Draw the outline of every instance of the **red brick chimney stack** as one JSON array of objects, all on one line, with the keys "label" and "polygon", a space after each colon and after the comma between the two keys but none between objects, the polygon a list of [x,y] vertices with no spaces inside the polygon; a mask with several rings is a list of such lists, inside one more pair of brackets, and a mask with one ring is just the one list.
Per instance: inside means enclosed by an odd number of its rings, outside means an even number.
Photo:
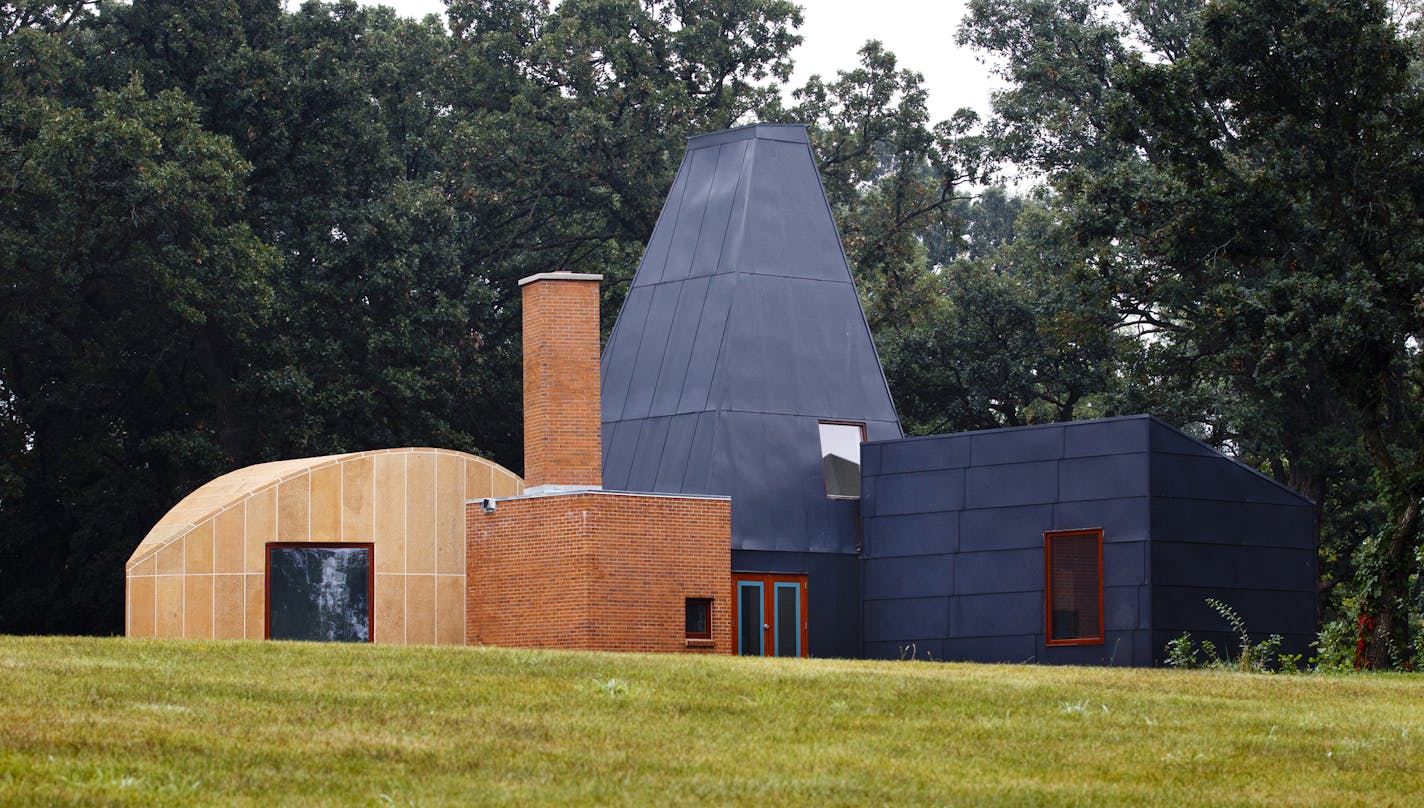
[{"label": "red brick chimney stack", "polygon": [[526,490],[543,486],[601,488],[601,431],[599,285],[602,275],[559,272],[535,274],[519,281],[522,291],[524,414],[524,475]]}]

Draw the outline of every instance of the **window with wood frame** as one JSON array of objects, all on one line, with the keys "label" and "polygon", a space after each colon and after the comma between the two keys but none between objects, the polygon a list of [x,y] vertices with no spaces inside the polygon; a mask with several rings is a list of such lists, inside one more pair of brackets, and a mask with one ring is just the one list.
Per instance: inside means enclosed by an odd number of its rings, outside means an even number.
[{"label": "window with wood frame", "polygon": [[712,625],[711,621],[712,603],[712,598],[687,598],[685,602],[686,620],[686,640],[712,640]]},{"label": "window with wood frame", "polygon": [[1102,570],[1102,529],[1049,531],[1044,534],[1045,563],[1046,645],[1075,645],[1100,644],[1104,641]]}]

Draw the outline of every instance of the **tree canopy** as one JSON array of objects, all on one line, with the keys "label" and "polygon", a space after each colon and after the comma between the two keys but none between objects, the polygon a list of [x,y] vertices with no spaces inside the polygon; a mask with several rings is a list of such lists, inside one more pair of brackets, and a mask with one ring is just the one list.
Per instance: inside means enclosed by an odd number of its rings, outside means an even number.
[{"label": "tree canopy", "polygon": [[[1324,604],[1359,618],[1362,660],[1379,667],[1408,661],[1419,633],[1408,628],[1410,581],[1418,578],[1420,483],[1424,469],[1418,381],[1424,264],[1421,213],[1424,161],[1419,42],[1383,2],[1325,2],[1316,0],[1124,2],[1029,0],[1001,3],[976,0],[960,38],[998,54],[1011,88],[996,100],[995,141],[1002,155],[1039,170],[1054,192],[1052,206],[1087,252],[1085,269],[1111,290],[1108,300],[1122,327],[1137,335],[1150,381],[1130,396],[1138,402],[1200,424],[1205,436],[1263,467],[1320,503],[1325,547],[1356,546],[1352,557],[1324,556],[1331,576],[1355,575],[1348,599]],[[1340,537],[1360,524],[1335,518],[1354,509],[1329,507],[1341,486],[1358,498],[1372,480],[1379,517],[1367,536]]]}]

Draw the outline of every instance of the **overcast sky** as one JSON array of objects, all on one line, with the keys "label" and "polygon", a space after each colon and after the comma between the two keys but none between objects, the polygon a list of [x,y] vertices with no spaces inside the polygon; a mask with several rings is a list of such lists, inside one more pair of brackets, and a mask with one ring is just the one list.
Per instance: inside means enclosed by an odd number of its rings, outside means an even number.
[{"label": "overcast sky", "polygon": [[[991,84],[986,66],[978,62],[972,54],[955,46],[954,35],[964,8],[964,0],[797,0],[804,9],[804,23],[799,32],[805,41],[793,54],[796,67],[792,85],[799,85],[814,72],[830,79],[837,70],[851,69],[857,63],[856,52],[868,39],[879,39],[899,58],[901,66],[923,73],[929,93],[930,112],[935,121],[946,118],[960,106],[970,106],[986,115]],[[402,16],[422,17],[428,13],[444,14],[443,0],[360,0],[365,4],[394,6]]]}]

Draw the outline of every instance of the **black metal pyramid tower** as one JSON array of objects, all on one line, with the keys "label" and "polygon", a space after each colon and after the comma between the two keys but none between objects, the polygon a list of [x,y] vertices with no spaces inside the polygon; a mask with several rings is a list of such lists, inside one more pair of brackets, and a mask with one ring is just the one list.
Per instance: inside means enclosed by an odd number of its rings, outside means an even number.
[{"label": "black metal pyramid tower", "polygon": [[[602,358],[602,408],[605,487],[609,489],[732,496],[733,568],[807,572],[813,620],[833,599],[855,612],[821,618],[823,632],[812,631],[813,653],[858,653],[858,502],[828,497],[822,466],[818,422],[864,423],[868,441],[898,438],[902,433],[803,126],[757,125],[692,138]],[[838,623],[854,621],[855,647],[824,637],[827,621]]]}]

